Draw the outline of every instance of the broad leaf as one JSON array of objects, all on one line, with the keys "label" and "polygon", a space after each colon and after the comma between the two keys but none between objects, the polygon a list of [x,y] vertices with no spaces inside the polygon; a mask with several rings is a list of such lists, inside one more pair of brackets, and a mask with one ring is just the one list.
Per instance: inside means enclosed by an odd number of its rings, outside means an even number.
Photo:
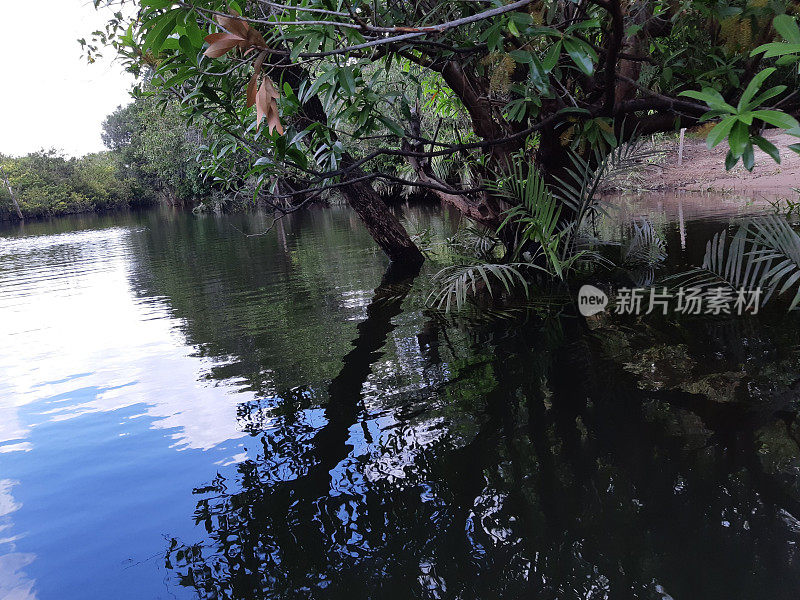
[{"label": "broad leaf", "polygon": [[731,151],[736,158],[740,157],[744,153],[745,149],[749,143],[749,137],[750,139],[748,128],[742,121],[737,121],[733,126],[729,138],[729,145]]},{"label": "broad leaf", "polygon": [[800,44],[800,29],[795,19],[789,15],[783,14],[775,17],[773,21],[773,26],[787,42],[794,44]]},{"label": "broad leaf", "polygon": [[737,121],[736,117],[730,116],[724,119],[713,128],[709,133],[707,139],[707,145],[709,149],[716,146],[728,136],[733,126]]},{"label": "broad leaf", "polygon": [[777,70],[772,67],[770,67],[759,72],[752,78],[741,97],[737,107],[737,111],[741,112],[749,108],[749,103],[759,90],[767,78]]},{"label": "broad leaf", "polygon": [[773,144],[764,138],[760,136],[753,136],[752,140],[755,144],[772,158],[776,162],[780,164],[781,161],[779,149]]},{"label": "broad leaf", "polygon": [[774,110],[757,110],[752,112],[753,116],[769,124],[779,128],[788,129],[792,129],[800,126],[797,120],[789,115],[780,111]]}]

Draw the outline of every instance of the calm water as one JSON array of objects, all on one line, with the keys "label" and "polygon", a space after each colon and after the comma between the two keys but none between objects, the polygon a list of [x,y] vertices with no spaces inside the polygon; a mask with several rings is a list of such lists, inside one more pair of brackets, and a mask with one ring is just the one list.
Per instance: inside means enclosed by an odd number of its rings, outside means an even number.
[{"label": "calm water", "polygon": [[[293,215],[266,236],[245,238],[272,222],[264,216],[198,217],[174,211],[78,218],[0,229],[0,598],[18,600],[194,598],[224,599],[289,598],[795,599],[800,596],[800,423],[796,418],[800,393],[800,320],[793,315],[664,322],[604,322],[591,331],[568,308],[454,319],[424,308],[425,279],[381,285],[386,261],[349,211],[333,209]],[[729,219],[708,220],[707,211],[666,200],[652,205],[653,220],[668,240],[672,267],[699,262],[706,240]],[[454,231],[454,220],[415,210],[413,224],[439,238]]]}]

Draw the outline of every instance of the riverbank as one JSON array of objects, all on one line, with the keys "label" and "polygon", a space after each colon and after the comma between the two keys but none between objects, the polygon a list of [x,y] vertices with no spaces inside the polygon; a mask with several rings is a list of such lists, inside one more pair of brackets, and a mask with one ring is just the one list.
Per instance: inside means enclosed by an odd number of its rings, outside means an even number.
[{"label": "riverbank", "polygon": [[659,146],[664,152],[660,164],[656,165],[642,183],[642,189],[659,191],[733,193],[772,198],[796,198],[798,193],[794,188],[800,188],[800,157],[786,147],[790,144],[797,143],[797,138],[771,129],[764,136],[781,150],[781,163],[777,164],[765,153],[759,149],[755,149],[755,166],[752,172],[747,172],[740,163],[730,171],[726,171],[724,164],[728,146],[724,143],[712,149],[707,149],[705,136],[688,132],[684,144],[682,164],[678,164],[679,142],[677,136]]}]

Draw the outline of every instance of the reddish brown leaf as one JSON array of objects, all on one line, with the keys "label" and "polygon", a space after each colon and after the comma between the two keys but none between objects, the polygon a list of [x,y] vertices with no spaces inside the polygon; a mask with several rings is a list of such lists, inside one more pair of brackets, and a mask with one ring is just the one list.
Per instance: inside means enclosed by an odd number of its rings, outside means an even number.
[{"label": "reddish brown leaf", "polygon": [[265,116],[269,108],[269,102],[264,85],[262,85],[257,91],[255,104],[257,113],[257,131],[260,127],[261,121]]},{"label": "reddish brown leaf", "polygon": [[241,38],[227,33],[216,33],[208,36],[204,39],[210,44],[204,54],[209,57],[213,58],[217,58],[223,55],[241,43]]},{"label": "reddish brown leaf", "polygon": [[271,133],[276,129],[281,136],[284,132],[280,119],[278,107],[276,101],[279,95],[272,81],[268,76],[264,76],[262,83],[257,92],[255,101],[257,113],[257,129],[259,128],[262,120],[266,118],[269,132]]},{"label": "reddish brown leaf", "polygon": [[274,85],[273,81],[267,76],[265,76],[262,85],[266,86],[266,92],[268,97],[272,98],[276,100],[280,97],[280,95]]},{"label": "reddish brown leaf", "polygon": [[261,34],[249,26],[248,22],[235,18],[239,15],[233,12],[231,17],[220,15],[216,17],[217,23],[226,31],[208,35],[204,40],[210,44],[204,55],[214,58],[218,58],[237,46],[245,55],[257,48],[262,50],[254,62],[254,72],[249,81],[246,90],[246,103],[248,107],[255,105],[257,114],[257,130],[265,118],[270,132],[277,131],[282,136],[284,132],[277,104],[277,100],[280,96],[271,79],[265,75],[259,87],[258,82],[264,61],[268,53],[266,44]]},{"label": "reddish brown leaf", "polygon": [[266,48],[267,46],[264,40],[262,35],[257,30],[250,28],[247,34],[247,42],[252,46],[259,48]]},{"label": "reddish brown leaf", "polygon": [[276,129],[280,136],[284,134],[284,129],[280,120],[279,111],[278,113],[277,105],[275,104],[270,114],[267,118],[269,131],[271,133]]},{"label": "reddish brown leaf", "polygon": [[226,32],[220,32],[214,33],[205,36],[204,41],[210,44],[212,44],[222,39],[227,38],[231,35]]},{"label": "reddish brown leaf", "polygon": [[218,23],[225,31],[208,35],[204,40],[209,44],[209,48],[205,51],[205,55],[214,58],[218,58],[234,48],[239,47],[245,54],[254,48],[266,49],[266,44],[260,33],[250,27],[248,23],[237,18],[235,12],[233,17],[218,15],[216,19]]},{"label": "reddish brown leaf", "polygon": [[257,76],[255,73],[251,78],[248,84],[246,92],[246,106],[250,107],[254,105],[256,101],[257,87]]},{"label": "reddish brown leaf", "polygon": [[235,18],[239,16],[235,11],[230,11],[233,17],[229,17],[220,15],[216,16],[217,23],[229,32],[242,38],[247,39],[250,28],[249,24],[245,21]]},{"label": "reddish brown leaf", "polygon": [[246,94],[248,107],[253,106],[256,100],[257,86],[258,77],[260,75],[263,63],[267,55],[267,51],[262,51],[254,62],[254,73],[248,84]]}]

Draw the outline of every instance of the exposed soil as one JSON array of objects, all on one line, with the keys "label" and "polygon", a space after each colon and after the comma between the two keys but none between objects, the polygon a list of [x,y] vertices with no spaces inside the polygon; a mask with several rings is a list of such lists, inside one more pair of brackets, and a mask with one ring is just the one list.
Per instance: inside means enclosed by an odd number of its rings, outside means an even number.
[{"label": "exposed soil", "polygon": [[724,161],[729,146],[724,142],[709,151],[703,137],[686,137],[684,145],[683,164],[678,166],[678,139],[667,143],[668,150],[662,164],[647,175],[643,187],[647,189],[669,191],[713,192],[718,193],[728,192],[749,193],[775,197],[797,197],[792,188],[800,188],[800,156],[787,148],[789,144],[797,143],[799,139],[774,130],[765,132],[765,137],[780,149],[782,161],[780,165],[759,149],[755,150],[755,168],[749,173],[739,164],[731,171],[725,171]]}]

